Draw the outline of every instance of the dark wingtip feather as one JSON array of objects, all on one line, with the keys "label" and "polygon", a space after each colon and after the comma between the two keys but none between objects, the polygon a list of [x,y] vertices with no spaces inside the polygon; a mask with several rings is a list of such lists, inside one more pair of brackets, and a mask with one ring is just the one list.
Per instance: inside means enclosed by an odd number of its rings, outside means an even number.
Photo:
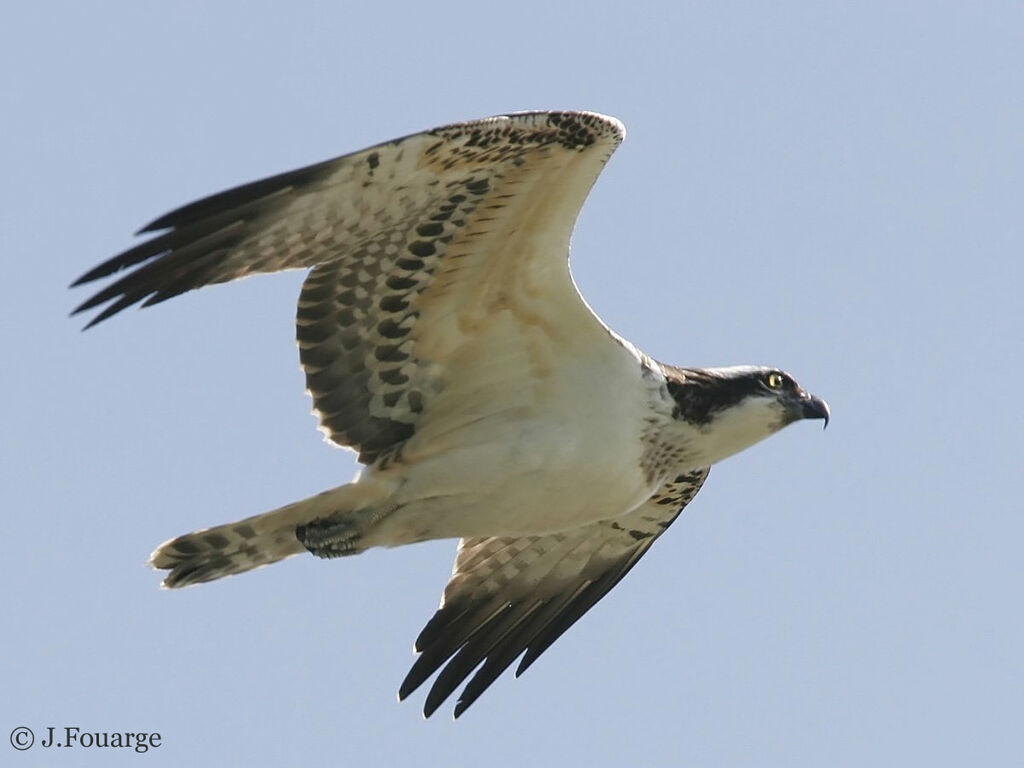
[{"label": "dark wingtip feather", "polygon": [[423,709],[423,715],[425,719],[429,719],[433,715],[443,702],[444,700],[432,701],[428,698],[425,702]]},{"label": "dark wingtip feather", "polygon": [[327,160],[231,188],[225,191],[210,195],[175,209],[155,219],[144,226],[136,234],[140,235],[178,227],[259,200],[267,200],[285,195],[294,190],[303,188],[327,178],[336,169],[338,157]]},{"label": "dark wingtip feather", "polygon": [[399,687],[398,696],[400,701],[405,699],[429,678],[440,665],[444,659],[432,665],[432,658],[428,655],[421,655],[414,663],[412,667],[403,680]]},{"label": "dark wingtip feather", "polygon": [[105,261],[83,274],[70,284],[69,288],[75,288],[90,282],[106,277],[122,268],[120,262],[120,253],[119,255]]},{"label": "dark wingtip feather", "polygon": [[159,232],[170,228],[164,221],[170,217],[175,211],[163,215],[151,221],[142,227],[136,230],[133,234],[137,237],[147,234]]},{"label": "dark wingtip feather", "polygon": [[92,319],[83,326],[81,330],[84,332],[90,329],[94,326],[98,324],[108,318],[101,315],[98,315]]},{"label": "dark wingtip feather", "polygon": [[[146,307],[211,282],[216,259],[224,257],[236,244],[246,229],[273,215],[279,205],[291,195],[327,178],[338,164],[334,159],[246,184],[208,196],[173,210],[153,220],[138,230],[137,235],[153,235],[144,241],[110,258],[83,274],[70,284],[72,289],[135,267],[139,267],[78,306],[72,315],[123,295],[133,299],[127,303],[119,301],[91,321],[86,327],[90,327],[129,305],[145,299]],[[234,278],[247,273],[242,269]]]},{"label": "dark wingtip feather", "polygon": [[111,317],[129,306],[136,303],[138,299],[132,296],[128,296],[109,305],[87,323],[82,330],[86,330]]},{"label": "dark wingtip feather", "polygon": [[71,311],[71,317],[93,308],[113,298],[117,294],[105,295],[101,292],[90,297],[82,302]]}]

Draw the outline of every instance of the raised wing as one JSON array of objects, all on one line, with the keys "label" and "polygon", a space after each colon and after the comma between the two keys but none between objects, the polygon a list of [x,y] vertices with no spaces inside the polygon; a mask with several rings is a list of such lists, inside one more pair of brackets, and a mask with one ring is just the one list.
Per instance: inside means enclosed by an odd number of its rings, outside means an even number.
[{"label": "raised wing", "polygon": [[[134,304],[151,305],[198,287],[260,273],[312,267],[299,300],[297,336],[308,385],[324,431],[333,442],[358,450],[367,464],[394,453],[413,432],[419,415],[452,375],[450,363],[497,308],[517,312],[523,321],[570,327],[597,323],[576,292],[567,268],[568,238],[581,205],[603,165],[625,134],[618,120],[587,112],[532,112],[446,126],[226,191],[174,210],[143,228],[140,232],[167,230],[103,263],[81,277],[76,285],[132,270],[82,303],[75,312],[106,306],[89,322],[91,326]],[[560,313],[552,320],[536,307]]]},{"label": "raised wing", "polygon": [[421,654],[399,688],[399,699],[404,699],[443,665],[426,698],[423,713],[428,717],[477,669],[461,693],[454,710],[455,718],[465,711],[517,657],[525,653],[515,673],[517,678],[559,637],[626,575],[699,490],[710,470],[706,469],[679,476],[665,485],[650,500],[627,515],[554,535],[513,538],[461,539],[452,576],[444,591],[441,606],[417,638],[414,649]]}]

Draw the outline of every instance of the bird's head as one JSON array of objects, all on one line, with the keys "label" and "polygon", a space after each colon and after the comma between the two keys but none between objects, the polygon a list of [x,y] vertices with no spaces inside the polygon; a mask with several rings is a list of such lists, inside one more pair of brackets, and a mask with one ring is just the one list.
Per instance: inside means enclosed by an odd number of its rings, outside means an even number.
[{"label": "bird's head", "polygon": [[805,419],[823,419],[826,427],[831,413],[825,401],[807,392],[787,373],[775,368],[750,366],[696,369],[664,366],[669,393],[675,404],[673,414],[674,419],[696,435],[692,440],[692,448],[709,465],[727,457],[773,434],[794,421]]}]

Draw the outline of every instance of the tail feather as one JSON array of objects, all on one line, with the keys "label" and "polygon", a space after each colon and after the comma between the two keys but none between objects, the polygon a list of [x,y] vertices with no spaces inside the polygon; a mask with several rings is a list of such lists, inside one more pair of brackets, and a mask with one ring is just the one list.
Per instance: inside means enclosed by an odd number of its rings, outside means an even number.
[{"label": "tail feather", "polygon": [[270,564],[306,550],[296,535],[296,529],[324,517],[359,508],[366,502],[364,489],[356,484],[349,484],[265,513],[234,522],[181,535],[162,544],[151,554],[149,563],[153,568],[170,571],[161,584],[166,588],[175,588],[210,581]]}]

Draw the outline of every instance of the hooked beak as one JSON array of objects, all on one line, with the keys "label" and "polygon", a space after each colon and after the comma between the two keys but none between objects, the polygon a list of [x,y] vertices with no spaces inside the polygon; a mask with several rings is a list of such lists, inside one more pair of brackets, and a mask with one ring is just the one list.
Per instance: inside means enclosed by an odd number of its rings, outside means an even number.
[{"label": "hooked beak", "polygon": [[826,429],[829,422],[830,416],[830,410],[828,404],[822,399],[813,395],[808,394],[801,401],[801,418],[806,419],[823,419]]}]

